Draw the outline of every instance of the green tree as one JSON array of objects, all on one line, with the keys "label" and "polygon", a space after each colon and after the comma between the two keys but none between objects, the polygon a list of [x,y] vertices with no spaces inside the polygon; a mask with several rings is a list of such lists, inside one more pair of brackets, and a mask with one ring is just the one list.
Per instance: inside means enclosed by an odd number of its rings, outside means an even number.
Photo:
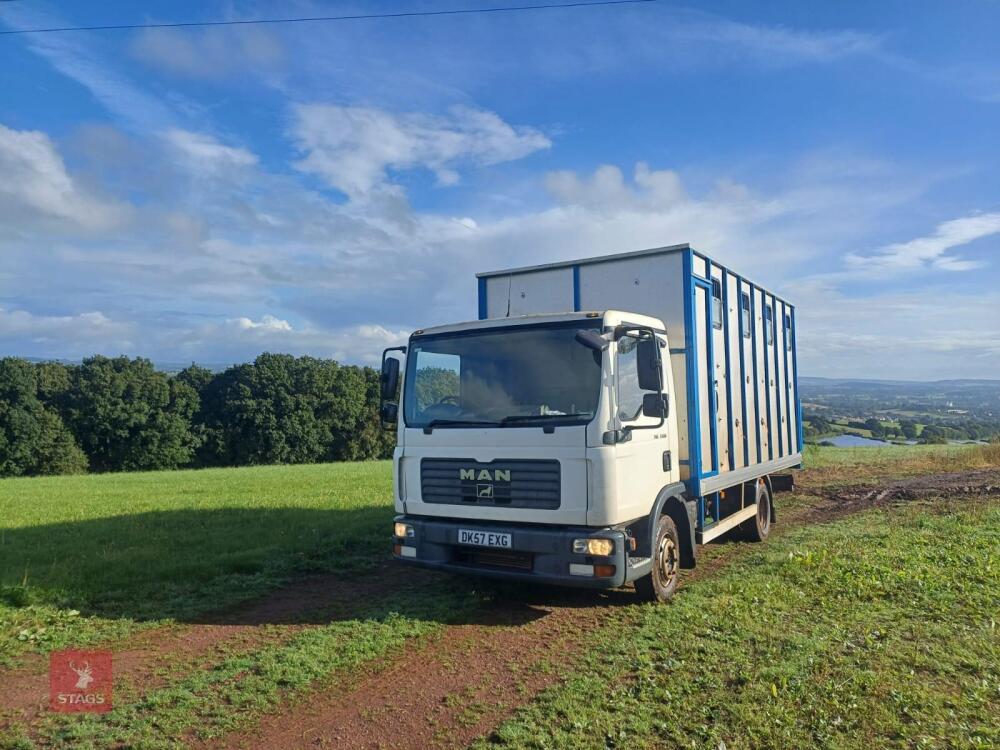
[{"label": "green tree", "polygon": [[234,465],[307,462],[369,458],[379,444],[367,428],[373,417],[372,400],[377,391],[363,368],[342,366],[333,361],[264,353],[252,363],[232,367],[213,378],[204,391],[202,410],[206,434],[200,457],[205,465]]},{"label": "green tree", "polygon": [[873,437],[880,437],[883,435],[884,431],[883,425],[881,421],[875,418],[869,418],[864,423],[865,428],[871,431]]},{"label": "green tree", "polygon": [[[175,382],[188,386],[197,395],[198,405],[193,414],[190,426],[194,450],[193,466],[211,465],[211,463],[206,464],[206,445],[211,437],[206,426],[206,417],[204,407],[205,395],[215,376],[212,371],[194,363],[174,375]],[[213,456],[217,451],[210,448],[207,453]]]},{"label": "green tree", "polygon": [[37,396],[44,405],[61,413],[66,404],[66,399],[72,387],[72,366],[57,362],[50,362],[35,363],[35,369],[37,384]]},{"label": "green tree", "polygon": [[175,375],[175,379],[191,387],[199,396],[208,386],[214,378],[212,371],[193,362],[192,364],[182,370]]},{"label": "green tree", "polygon": [[911,420],[904,420],[900,422],[901,431],[904,437],[909,440],[915,439],[918,434],[918,428],[916,423]]},{"label": "green tree", "polygon": [[56,412],[46,408],[38,398],[38,381],[34,367],[24,360],[13,358],[0,359],[0,476],[11,476],[68,473],[76,473],[86,469],[86,458]]},{"label": "green tree", "polygon": [[395,446],[396,436],[395,430],[383,428],[378,410],[380,399],[380,372],[366,366],[363,370],[366,386],[365,408],[361,416],[361,421],[355,431],[353,440],[349,441],[349,452],[351,460],[379,459],[391,457]]},{"label": "green tree", "polygon": [[36,475],[80,474],[87,471],[89,463],[87,456],[76,442],[74,436],[55,412],[43,408],[40,417],[42,428],[41,435],[36,448],[36,462],[30,473]]},{"label": "green tree", "polygon": [[89,459],[91,468],[96,471],[173,469],[190,463],[195,446],[195,438],[190,429],[191,419],[198,406],[198,395],[190,385],[155,370],[149,359],[94,356],[73,370],[72,389],[67,397],[66,418]]}]

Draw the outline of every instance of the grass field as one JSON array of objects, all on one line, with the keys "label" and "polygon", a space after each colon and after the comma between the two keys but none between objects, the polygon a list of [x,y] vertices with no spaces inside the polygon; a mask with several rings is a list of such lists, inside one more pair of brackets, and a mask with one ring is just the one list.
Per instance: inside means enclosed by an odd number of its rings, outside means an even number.
[{"label": "grass field", "polygon": [[[0,708],[0,747],[209,747],[271,715],[295,718],[299,706],[345,694],[365,699],[365,680],[408,652],[442,642],[444,674],[458,675],[477,649],[497,648],[531,624],[497,624],[496,589],[475,579],[421,577],[382,569],[392,511],[389,463],[375,463],[4,480],[0,485],[0,670],[8,696],[44,680],[38,657],[56,648],[91,644],[133,654],[147,632],[161,640],[146,671],[133,666],[116,677],[115,710],[107,715],[70,716]],[[1000,747],[995,718],[1000,712],[1000,508],[993,499],[929,498],[820,523],[797,522],[828,488],[1000,466],[1000,447],[917,446],[870,449],[809,448],[800,493],[778,496],[779,532],[767,545],[712,544],[706,565],[668,607],[626,603],[609,609],[603,599],[573,600],[558,630],[590,617],[594,625],[577,626],[573,652],[537,696],[527,688],[544,663],[516,678],[524,682],[485,728],[481,745],[542,748],[609,747]],[[289,590],[309,580],[359,582],[337,609],[306,603],[289,618],[266,610],[244,619],[211,618],[241,602]],[[453,724],[433,718],[435,743],[450,747],[488,709],[469,698],[473,674],[443,702],[457,707]],[[469,648],[455,637],[471,632]],[[395,702],[391,691],[374,699]]]},{"label": "grass field", "polygon": [[881,512],[862,514],[833,524],[800,527],[727,568],[721,575],[691,583],[670,607],[641,607],[626,621],[600,634],[584,665],[562,685],[545,694],[497,731],[489,744],[539,748],[674,747],[778,748],[999,747],[1000,739],[1000,506],[994,503],[948,512],[934,505],[906,507],[887,517]]},{"label": "grass field", "polygon": [[366,568],[385,556],[391,509],[391,468],[388,462],[374,463],[116,474],[3,480],[0,484],[0,661],[28,648],[46,651],[59,646],[120,637],[138,628],[172,619],[187,619],[265,592],[296,574]]}]

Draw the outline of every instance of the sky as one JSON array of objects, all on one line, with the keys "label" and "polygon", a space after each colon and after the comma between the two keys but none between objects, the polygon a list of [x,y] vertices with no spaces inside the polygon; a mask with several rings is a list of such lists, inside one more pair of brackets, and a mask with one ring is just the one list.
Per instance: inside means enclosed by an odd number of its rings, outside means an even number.
[{"label": "sky", "polygon": [[[64,359],[123,354],[174,363],[230,364],[272,350],[374,365],[384,347],[401,343],[413,329],[476,318],[476,272],[687,242],[797,305],[800,372],[813,376],[907,379],[1000,378],[1000,4],[991,1],[846,3],[795,2],[682,4],[662,1],[642,4],[485,14],[264,25],[0,35],[0,354]],[[0,3],[0,31],[61,26],[249,19],[498,6],[497,0],[239,2],[15,0]]]}]

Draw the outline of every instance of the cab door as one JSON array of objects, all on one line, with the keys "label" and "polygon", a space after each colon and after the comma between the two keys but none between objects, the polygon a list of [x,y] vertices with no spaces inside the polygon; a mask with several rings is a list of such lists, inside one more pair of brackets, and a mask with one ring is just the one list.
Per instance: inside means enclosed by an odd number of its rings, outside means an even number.
[{"label": "cab door", "polygon": [[[673,396],[665,390],[670,382],[668,371],[669,358],[661,353],[668,351],[665,337],[645,328],[644,335],[629,333],[619,338],[614,352],[615,410],[614,418],[617,429],[616,455],[618,490],[619,518],[628,519],[639,517],[648,513],[659,491],[677,478],[675,443],[670,433],[672,420],[667,419]],[[653,385],[647,372],[643,378],[643,360],[651,357],[651,346],[656,348],[656,365],[659,371],[658,383]],[[649,407],[660,392],[665,399],[667,411],[659,415],[651,414]]]}]

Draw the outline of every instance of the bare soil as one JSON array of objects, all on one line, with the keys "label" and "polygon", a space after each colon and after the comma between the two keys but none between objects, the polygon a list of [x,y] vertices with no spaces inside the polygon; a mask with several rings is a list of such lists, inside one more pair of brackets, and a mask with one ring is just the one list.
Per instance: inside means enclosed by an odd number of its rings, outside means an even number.
[{"label": "bare soil", "polygon": [[[195,623],[156,627],[140,631],[123,643],[90,645],[95,650],[107,648],[113,651],[113,668],[116,691],[125,692],[132,700],[192,672],[210,667],[231,652],[243,652],[289,640],[302,629],[355,616],[363,605],[369,604],[374,580],[389,588],[406,574],[398,567],[387,563],[368,573],[352,577],[329,575],[304,578],[264,597],[211,613]],[[30,723],[37,714],[47,708],[49,699],[48,658],[34,654],[25,658],[19,667],[2,674],[4,689],[0,730],[14,721]],[[414,585],[413,575],[406,575],[407,585]]]},{"label": "bare soil", "polygon": [[810,494],[816,495],[821,499],[810,506],[802,522],[819,522],[834,519],[860,511],[927,499],[940,499],[1000,496],[1000,469],[990,468],[960,472],[953,472],[903,478],[877,485],[865,484],[850,485],[832,489],[816,488],[806,490]]},{"label": "bare soil", "polygon": [[450,626],[436,639],[411,650],[347,687],[342,683],[331,689],[322,689],[288,702],[250,731],[203,743],[202,747],[241,748],[396,748],[464,747],[499,724],[519,706],[556,681],[577,654],[584,636],[610,618],[620,605],[634,602],[630,592],[616,591],[604,593],[528,587],[512,598],[495,601],[479,614],[477,622]]}]

